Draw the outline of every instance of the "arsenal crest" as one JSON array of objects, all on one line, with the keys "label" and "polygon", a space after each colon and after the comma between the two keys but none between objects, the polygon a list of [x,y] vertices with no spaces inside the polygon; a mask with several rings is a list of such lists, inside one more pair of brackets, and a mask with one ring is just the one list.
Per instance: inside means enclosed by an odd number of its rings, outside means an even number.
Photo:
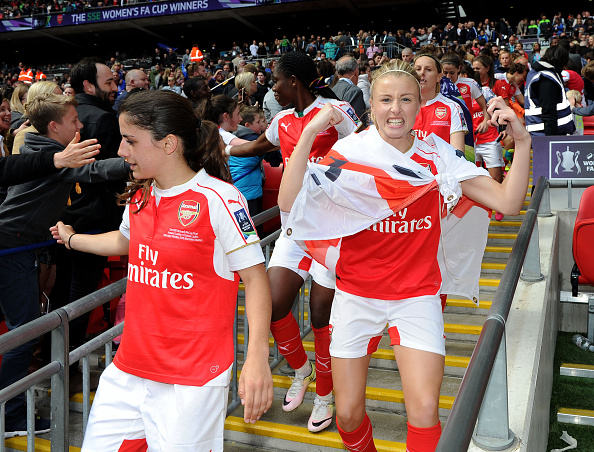
[{"label": "arsenal crest", "polygon": [[63,15],[61,14],[57,16],[57,21],[60,26],[63,20]]},{"label": "arsenal crest", "polygon": [[447,115],[447,111],[446,107],[437,107],[435,110],[435,116],[439,119],[444,119]]},{"label": "arsenal crest", "polygon": [[181,202],[178,211],[178,219],[183,226],[188,226],[194,222],[198,217],[200,210],[200,205],[197,201],[191,200],[186,200]]},{"label": "arsenal crest", "polygon": [[462,86],[459,86],[459,90],[462,95],[463,95],[467,94],[468,90],[468,87],[464,85],[460,85]]}]

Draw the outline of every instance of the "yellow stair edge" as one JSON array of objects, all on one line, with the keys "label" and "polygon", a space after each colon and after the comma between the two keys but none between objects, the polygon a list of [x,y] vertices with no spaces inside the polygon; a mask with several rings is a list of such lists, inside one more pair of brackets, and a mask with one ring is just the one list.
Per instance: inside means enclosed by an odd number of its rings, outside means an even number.
[{"label": "yellow stair edge", "polygon": [[490,222],[490,226],[494,226],[515,227],[520,227],[522,224],[522,222],[517,220],[504,220],[500,221],[492,220]]},{"label": "yellow stair edge", "polygon": [[[10,448],[17,450],[27,451],[27,436],[23,437],[15,437],[5,440],[5,447]],[[51,442],[45,439],[35,438],[35,452],[51,452]],[[82,450],[80,448],[72,446],[69,447],[69,452],[79,452]]]},{"label": "yellow stair edge", "polygon": [[[480,335],[483,326],[445,324],[445,332],[454,333],[458,333],[476,335]],[[445,365],[449,367],[467,367],[470,359],[465,357],[462,357],[446,355],[445,360]],[[395,360],[393,349],[379,349],[370,356],[377,359]],[[303,341],[303,344],[305,351],[314,352],[315,348],[314,342],[308,341]],[[244,344],[244,334],[238,334],[238,344]],[[274,339],[269,337],[269,346],[274,347]]]},{"label": "yellow stair edge", "polygon": [[485,286],[494,287],[498,287],[501,279],[479,278],[479,286]]},{"label": "yellow stair edge", "polygon": [[481,301],[478,308],[472,301],[464,299],[447,299],[446,305],[448,306],[466,308],[486,309],[490,309],[493,301]]},{"label": "yellow stair edge", "polygon": [[492,246],[486,246],[485,251],[487,253],[491,252],[492,253],[511,253],[512,249],[512,247]]},{"label": "yellow stair edge", "polygon": [[[527,211],[523,210],[519,212],[518,215],[524,215],[527,213],[525,212]],[[492,210],[492,213],[493,215],[497,213],[496,212],[495,210]]]},{"label": "yellow stair edge", "polygon": [[[254,424],[246,424],[241,417],[229,416],[225,422],[225,429],[255,435],[281,439],[295,442],[299,442],[316,446],[327,447],[339,449],[345,449],[339,434],[334,432],[329,432],[325,431],[313,434],[309,432],[307,428],[274,423],[259,420]],[[406,446],[404,443],[400,443],[376,439],[374,442],[378,452],[406,452]]]},{"label": "yellow stair edge", "polygon": [[518,237],[516,233],[488,233],[488,238],[491,239],[507,239],[514,240]]},{"label": "yellow stair edge", "polygon": [[590,370],[594,370],[594,365],[581,364],[571,363],[561,363],[561,367],[576,369]]},{"label": "yellow stair edge", "polygon": [[581,416],[594,417],[594,411],[590,410],[579,409],[565,408],[559,408],[558,413],[559,414],[563,414]]},{"label": "yellow stair edge", "polygon": [[502,263],[481,263],[481,269],[498,270],[505,270],[506,264]]},{"label": "yellow stair edge", "polygon": [[[395,403],[404,403],[403,391],[399,390],[383,388],[366,387],[366,399],[383,401]],[[273,375],[273,384],[275,387],[286,388],[288,389],[292,384],[292,380],[290,377],[278,375]],[[439,407],[443,409],[451,409],[455,398],[450,396],[444,396],[440,395],[439,402]],[[308,392],[315,392],[316,384],[315,382],[309,385],[307,389]]]}]

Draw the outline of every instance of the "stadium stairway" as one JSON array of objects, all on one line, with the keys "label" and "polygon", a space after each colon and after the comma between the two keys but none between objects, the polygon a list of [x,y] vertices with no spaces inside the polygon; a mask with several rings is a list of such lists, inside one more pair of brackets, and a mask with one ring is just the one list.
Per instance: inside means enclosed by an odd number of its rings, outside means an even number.
[{"label": "stadium stairway", "polygon": [[[519,229],[525,212],[517,216],[505,217],[503,221],[495,221],[493,212],[489,228],[488,240],[482,264],[480,284],[480,306],[476,307],[470,300],[448,298],[444,314],[446,341],[445,371],[440,396],[439,413],[443,428],[447,419],[463,376],[475,346]],[[315,391],[315,383],[309,386],[304,402],[298,409],[288,413],[283,411],[281,406],[284,395],[291,384],[291,377],[287,371],[286,361],[282,361],[273,371],[274,395],[275,399],[271,408],[256,424],[244,424],[241,405],[229,415],[225,424],[225,452],[237,452],[247,450],[288,451],[330,451],[344,448],[334,421],[329,428],[322,432],[313,434],[308,431],[307,424],[312,408]],[[366,407],[373,426],[376,447],[379,452],[405,452],[406,430],[406,414],[403,395],[397,367],[386,331],[377,351],[372,355],[366,393]],[[82,394],[75,394],[70,401],[70,452],[77,452],[82,444]],[[49,381],[47,386],[36,388],[38,404],[42,415],[49,412]],[[26,437],[5,440],[8,451],[27,451]],[[37,437],[35,451],[49,452],[50,434]],[[312,332],[303,339],[305,348],[310,360],[314,361],[314,340]],[[239,344],[243,342],[242,320],[245,312],[240,284],[239,311]],[[102,357],[98,356],[96,370],[100,371]],[[272,361],[274,342],[271,336],[270,341]],[[528,192],[524,209],[528,204],[531,196]],[[243,362],[240,345],[239,363]]]}]

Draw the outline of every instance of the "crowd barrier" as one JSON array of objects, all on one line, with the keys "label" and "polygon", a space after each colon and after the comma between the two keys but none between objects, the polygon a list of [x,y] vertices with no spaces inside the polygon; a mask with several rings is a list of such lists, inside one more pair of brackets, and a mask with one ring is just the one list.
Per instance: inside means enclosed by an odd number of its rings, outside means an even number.
[{"label": "crowd barrier", "polygon": [[548,181],[544,177],[540,177],[536,185],[529,205],[498,287],[493,299],[492,306],[488,314],[441,437],[436,452],[466,451],[472,439],[479,447],[488,450],[503,450],[511,447],[516,439],[509,427],[507,368],[505,336],[505,326],[519,279],[532,282],[544,279],[540,269],[540,255],[537,216],[551,216]]}]

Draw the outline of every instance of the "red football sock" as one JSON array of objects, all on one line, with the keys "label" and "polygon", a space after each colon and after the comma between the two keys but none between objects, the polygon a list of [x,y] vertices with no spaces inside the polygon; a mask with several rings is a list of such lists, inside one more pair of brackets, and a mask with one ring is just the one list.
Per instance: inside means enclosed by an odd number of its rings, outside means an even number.
[{"label": "red football sock", "polygon": [[271,322],[271,331],[279,349],[280,353],[287,361],[290,366],[294,369],[298,369],[305,365],[308,359],[301,340],[299,327],[293,314],[290,312],[286,317],[275,322]]},{"label": "red football sock", "polygon": [[377,450],[374,444],[372,436],[372,427],[367,412],[363,421],[358,428],[351,432],[346,432],[337,424],[338,431],[345,446],[348,450],[356,452],[374,452]]},{"label": "red football sock", "polygon": [[320,396],[325,396],[331,393],[333,388],[333,385],[331,369],[331,359],[329,350],[330,344],[330,326],[326,326],[322,328],[318,329],[312,326],[314,334],[315,346],[316,378],[316,393]]},{"label": "red football sock", "polygon": [[408,432],[406,446],[407,444],[407,452],[434,452],[441,436],[441,425],[439,421],[435,426],[428,428],[422,428],[413,426],[407,422]]},{"label": "red football sock", "polygon": [[447,294],[440,294],[441,305],[442,307],[442,312],[444,312],[446,305],[447,298]]}]

